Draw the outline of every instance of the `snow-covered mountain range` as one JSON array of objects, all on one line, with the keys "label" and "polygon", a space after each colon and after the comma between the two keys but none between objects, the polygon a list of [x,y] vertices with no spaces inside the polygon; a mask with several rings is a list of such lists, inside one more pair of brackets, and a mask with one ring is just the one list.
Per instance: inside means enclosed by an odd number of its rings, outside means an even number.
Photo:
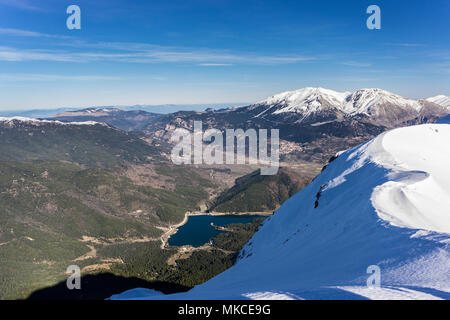
[{"label": "snow-covered mountain range", "polygon": [[[263,225],[243,249],[236,265],[207,282],[185,293],[166,295],[148,289],[136,289],[111,297],[115,299],[367,299],[450,299],[450,182],[449,158],[450,124],[426,124],[390,130],[359,146],[339,154],[312,183],[288,200]],[[381,272],[381,286],[372,288],[366,285],[368,278],[372,275],[367,273],[368,267],[377,265]]]},{"label": "snow-covered mountain range", "polygon": [[423,100],[416,100],[405,98],[399,95],[380,89],[361,89],[354,92],[339,92],[327,89],[307,87],[298,90],[285,92],[272,96],[249,107],[249,109],[260,111],[255,116],[270,120],[283,118],[300,123],[313,123],[319,121],[326,121],[357,117],[372,123],[389,127],[394,127],[400,123],[404,123],[411,120],[436,114],[440,116],[450,112],[450,99],[444,96],[440,96]]},{"label": "snow-covered mountain range", "polygon": [[[315,112],[321,110],[327,107],[331,107],[348,114],[370,113],[371,109],[375,106],[381,104],[392,104],[419,111],[422,107],[418,101],[405,98],[381,89],[361,89],[353,93],[349,92],[339,92],[328,89],[307,87],[299,90],[281,93],[264,100],[256,104],[284,106],[273,113],[294,112],[302,113]],[[430,100],[432,102],[437,102]]]}]

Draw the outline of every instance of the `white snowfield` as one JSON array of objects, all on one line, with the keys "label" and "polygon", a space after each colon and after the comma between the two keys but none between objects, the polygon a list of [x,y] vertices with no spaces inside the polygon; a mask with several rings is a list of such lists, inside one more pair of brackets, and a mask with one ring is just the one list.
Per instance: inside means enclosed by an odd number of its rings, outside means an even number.
[{"label": "white snowfield", "polygon": [[[265,221],[263,225],[244,248],[236,265],[205,283],[185,293],[166,295],[147,289],[134,289],[112,297],[112,299],[450,299],[450,124],[434,124],[395,129],[385,133],[362,145],[342,153],[309,185],[284,203],[276,213]],[[376,264],[381,270],[381,287],[367,287],[368,274],[366,268]],[[318,207],[313,206],[317,198]]]}]

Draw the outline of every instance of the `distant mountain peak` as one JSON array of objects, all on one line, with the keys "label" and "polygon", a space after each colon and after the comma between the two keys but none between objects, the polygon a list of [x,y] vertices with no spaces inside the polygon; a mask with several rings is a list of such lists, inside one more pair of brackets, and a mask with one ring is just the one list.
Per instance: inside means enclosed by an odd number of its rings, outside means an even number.
[{"label": "distant mountain peak", "polygon": [[446,107],[450,109],[450,97],[443,95],[436,95],[438,96],[431,97],[426,99],[426,101],[432,102],[439,105]]},{"label": "distant mountain peak", "polygon": [[259,105],[280,105],[279,109],[274,111],[273,114],[278,114],[287,112],[304,113],[316,112],[326,107],[336,107],[341,106],[349,92],[338,92],[333,90],[317,87],[307,87],[293,91],[288,91],[275,95],[256,104]]},{"label": "distant mountain peak", "polygon": [[95,117],[106,116],[114,113],[121,112],[123,111],[119,109],[114,107],[89,107],[91,108],[80,109],[82,110],[71,111],[67,111],[58,113],[52,116],[52,118],[57,118],[71,116],[90,116]]},{"label": "distant mountain peak", "polygon": [[107,124],[99,122],[92,121],[72,122],[64,122],[56,120],[47,120],[31,118],[21,117],[0,117],[0,122],[3,123],[7,123],[11,125],[15,123],[22,123],[32,125],[39,126],[47,124],[64,125],[87,125],[91,126],[94,125],[98,125],[107,126]]},{"label": "distant mountain peak", "polygon": [[369,114],[374,107],[378,105],[386,104],[390,104],[401,107],[407,109],[412,109],[418,113],[422,108],[421,104],[418,101],[402,97],[402,96],[381,89],[375,88],[370,88],[368,89],[361,89],[356,91],[347,97],[345,105],[343,107],[343,111],[347,113],[358,114]]}]

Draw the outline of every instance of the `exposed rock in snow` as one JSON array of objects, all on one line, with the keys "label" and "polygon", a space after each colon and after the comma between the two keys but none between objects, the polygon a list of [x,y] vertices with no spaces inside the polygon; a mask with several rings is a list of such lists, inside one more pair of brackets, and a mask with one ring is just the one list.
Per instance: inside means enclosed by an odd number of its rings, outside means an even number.
[{"label": "exposed rock in snow", "polygon": [[[309,185],[284,203],[274,215],[266,220],[261,228],[244,248],[236,265],[205,283],[185,293],[166,295],[143,289],[133,290],[111,298],[118,299],[367,299],[450,299],[450,172],[449,168],[450,150],[450,125],[436,124],[395,129],[353,149],[343,152]],[[370,275],[366,269],[372,265],[378,265],[381,271],[381,288],[367,288],[366,282]],[[321,193],[316,209],[314,203],[319,189]]]}]

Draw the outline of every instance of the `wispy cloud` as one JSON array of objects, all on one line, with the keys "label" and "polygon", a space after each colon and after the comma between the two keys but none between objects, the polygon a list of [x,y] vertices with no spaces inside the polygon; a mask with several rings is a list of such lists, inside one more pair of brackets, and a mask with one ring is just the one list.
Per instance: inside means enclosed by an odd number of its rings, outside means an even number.
[{"label": "wispy cloud", "polygon": [[[146,43],[108,42],[91,42],[72,37],[11,28],[0,28],[0,34],[11,36],[54,39],[53,49],[21,49],[10,47],[0,46],[0,61],[45,61],[68,62],[85,62],[106,61],[130,63],[193,63],[199,66],[230,66],[234,64],[288,64],[315,60],[319,57],[295,55],[260,55],[255,53],[235,52],[206,48],[192,48],[186,47],[164,46]],[[70,39],[72,41],[57,41]],[[59,50],[54,48],[63,48]]]},{"label": "wispy cloud", "polygon": [[[64,50],[20,49],[12,47],[0,47],[0,61],[40,61],[63,62],[77,62],[84,63],[101,61],[131,63],[192,63],[212,66],[213,65],[250,64],[287,64],[314,60],[317,58],[294,55],[290,56],[274,56],[260,55],[248,53],[237,53],[225,52],[217,50],[198,48],[189,48],[167,47],[152,45],[141,45],[121,43],[123,44],[105,44],[102,49],[90,50],[84,50],[78,45],[74,51]],[[95,45],[99,48],[99,43]]]},{"label": "wispy cloud", "polygon": [[11,73],[0,73],[0,81],[21,81],[19,82],[26,81],[102,81],[121,80],[121,77],[116,77],[96,75],[66,75],[44,74],[33,74]]},{"label": "wispy cloud", "polygon": [[344,61],[346,62],[341,62],[340,64],[353,67],[370,67],[373,65],[370,63],[359,62],[353,61]]},{"label": "wispy cloud", "polygon": [[210,67],[223,66],[232,66],[232,64],[220,63],[202,63],[198,65],[201,66]]},{"label": "wispy cloud", "polygon": [[70,53],[66,52],[60,52],[53,50],[38,50],[40,49],[32,50],[18,49],[10,47],[0,47],[0,61],[20,62],[21,61],[46,61],[69,62],[75,62],[80,61],[77,57]]},{"label": "wispy cloud", "polygon": [[43,10],[39,7],[35,6],[35,5],[30,3],[30,1],[20,0],[0,0],[0,5],[4,5],[16,8],[23,10],[36,11],[40,11]]},{"label": "wispy cloud", "polygon": [[96,54],[85,53],[91,57],[95,55],[107,58],[111,55],[130,62],[144,63],[149,62],[192,62],[204,66],[222,66],[231,65],[237,63],[278,64],[292,63],[315,60],[318,58],[314,57],[297,55],[288,55],[272,56],[241,52],[232,52],[225,50],[221,50],[206,48],[196,48],[154,45],[156,44],[140,43],[106,42],[101,42],[91,43],[80,40],[76,40],[72,42],[65,42],[64,45],[71,45],[77,48],[95,49],[104,51]]},{"label": "wispy cloud", "polygon": [[410,43],[401,42],[397,43],[385,43],[385,45],[389,46],[406,47],[419,47],[423,46],[423,44],[415,43]]},{"label": "wispy cloud", "polygon": [[71,39],[71,37],[67,36],[43,33],[31,31],[19,29],[9,28],[0,28],[0,34],[11,36],[33,37],[38,38],[44,38],[65,39]]}]

